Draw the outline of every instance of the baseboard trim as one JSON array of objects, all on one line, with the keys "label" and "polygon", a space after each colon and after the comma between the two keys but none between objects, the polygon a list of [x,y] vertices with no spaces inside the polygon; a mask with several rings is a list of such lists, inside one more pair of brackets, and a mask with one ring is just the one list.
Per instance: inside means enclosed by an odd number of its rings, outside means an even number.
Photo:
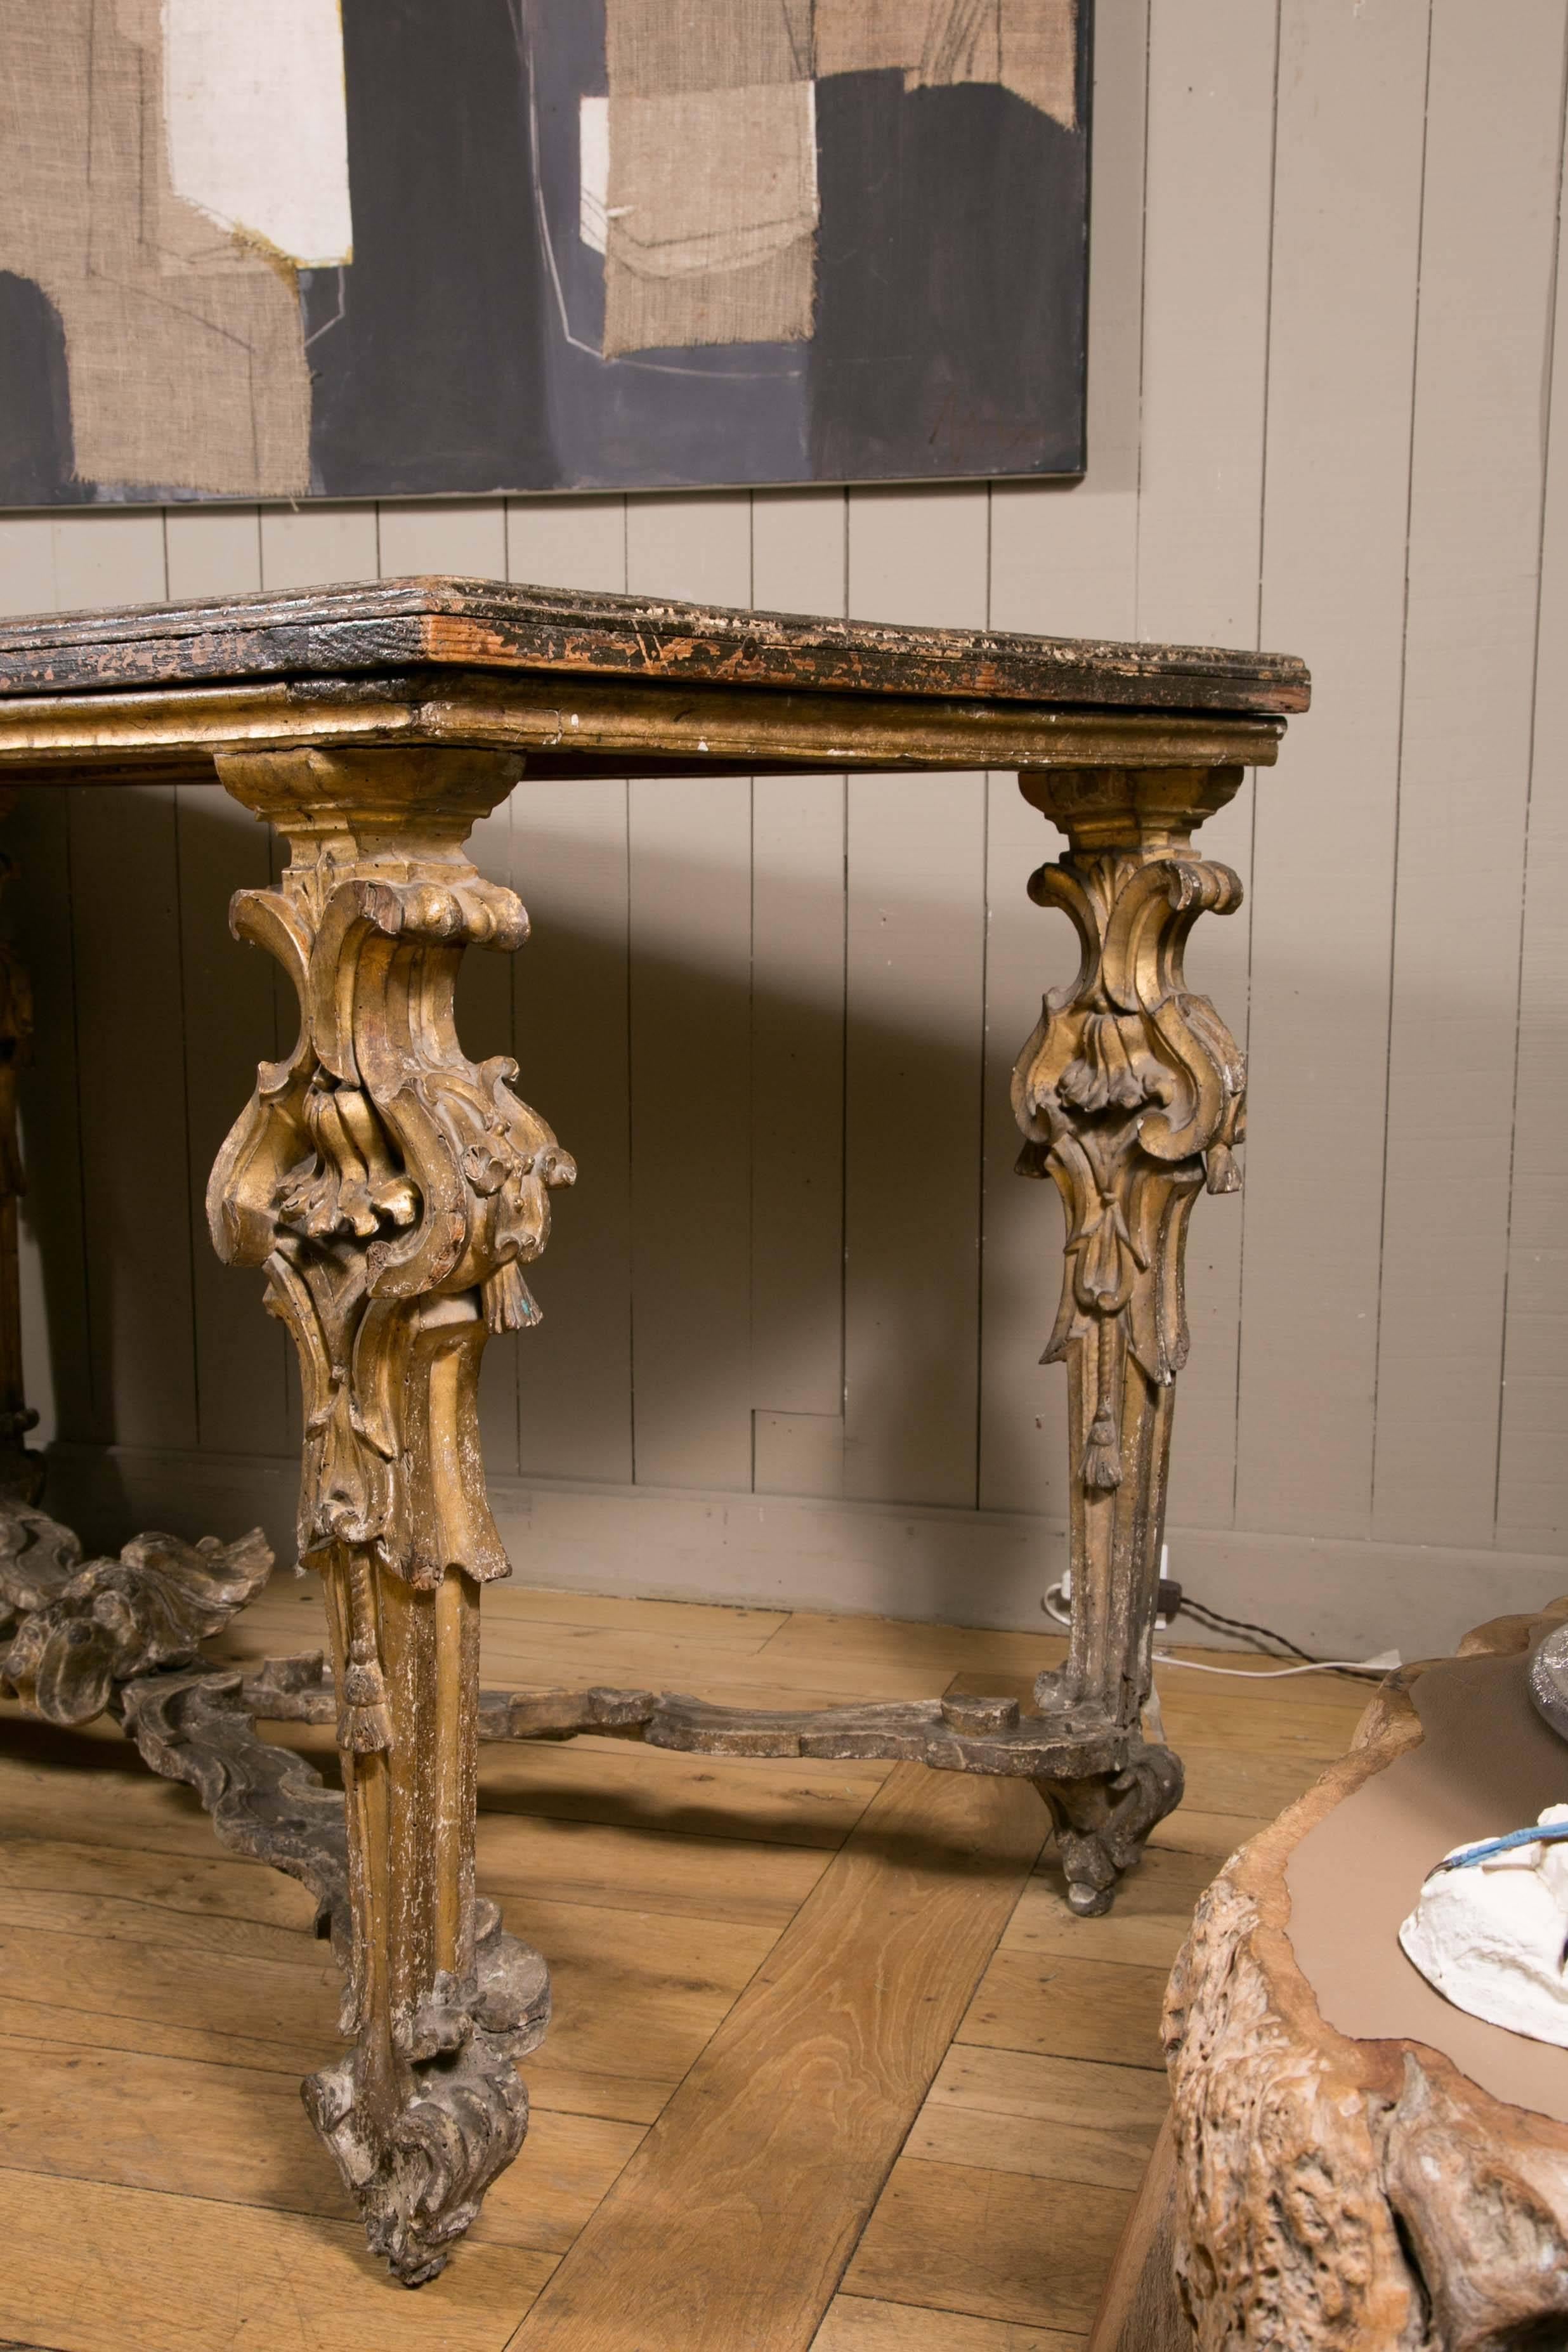
[{"label": "baseboard trim", "polygon": [[[1041,1626],[1041,1596],[1067,1565],[1066,1526],[1042,1517],[710,1490],[620,1486],[500,1477],[491,1480],[492,1507],[519,1579],[537,1586],[1029,1630]],[[1266,1622],[1321,1654],[1354,1657],[1395,1645],[1407,1656],[1444,1654],[1470,1626],[1491,1615],[1537,1607],[1568,1586],[1568,1561],[1561,1554],[1411,1545],[1257,1531],[1175,1527],[1169,1532],[1173,1570],[1191,1591],[1225,1612]],[[53,1446],[47,1502],[96,1549],[116,1549],[134,1530],[156,1527],[191,1538],[262,1525],[281,1559],[291,1559],[298,1466],[280,1458],[132,1447]]]}]

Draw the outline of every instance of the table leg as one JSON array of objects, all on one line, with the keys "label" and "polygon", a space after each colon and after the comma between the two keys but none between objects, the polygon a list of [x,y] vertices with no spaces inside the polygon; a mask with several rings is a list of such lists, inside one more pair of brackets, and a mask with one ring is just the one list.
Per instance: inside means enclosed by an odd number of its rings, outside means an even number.
[{"label": "table leg", "polygon": [[[26,1404],[23,1370],[20,1307],[18,1203],[26,1186],[17,1130],[17,1092],[20,1075],[30,1056],[33,1028],[32,992],[26,971],[13,949],[0,942],[0,1496],[36,1507],[46,1479],[43,1456],[26,1447],[25,1435],[37,1423],[38,1414]],[[0,852],[0,887],[14,877],[16,866],[9,856]],[[15,793],[0,790],[0,815],[7,813],[14,803]]]},{"label": "table leg", "polygon": [[549,1191],[575,1173],[547,1128],[511,1091],[511,1061],[468,1062],[452,1024],[453,988],[466,944],[513,950],[526,935],[526,915],[511,891],[482,880],[462,852],[468,829],[509,792],[521,763],[502,753],[425,747],[224,756],[217,764],[226,788],[289,835],[292,858],[277,890],[239,892],[230,912],[236,935],[268,948],[289,972],[300,998],[300,1036],[287,1060],[260,1069],[257,1092],[218,1155],[207,1202],[219,1256],[268,1269],[268,1305],[289,1328],[300,1354],[306,1415],[299,1554],[322,1573],[328,1604],[347,1817],[353,1954],[343,2021],[353,2052],[306,2084],[307,2105],[364,2212],[370,2242],[411,2285],[435,2274],[525,2133],[528,2104],[513,2063],[521,2024],[538,2014],[537,1969],[474,1891],[479,1585],[509,1569],[486,1499],[477,1421],[478,1369],[487,1337],[537,1319],[520,1268],[544,1246]]},{"label": "table leg", "polygon": [[[1039,1678],[1039,1706],[1089,1705],[1111,1725],[1136,1731],[1148,1694],[1176,1374],[1189,1351],[1183,1288],[1186,1223],[1199,1191],[1235,1192],[1246,1076],[1243,1056],[1209,1001],[1186,991],[1182,960],[1186,936],[1202,911],[1233,912],[1243,896],[1236,874],[1192,851],[1191,831],[1235,793],[1240,769],[1032,772],[1019,778],[1025,796],[1068,834],[1068,853],[1031,877],[1030,897],[1068,913],[1079,934],[1083,959],[1075,981],[1049,992],[1014,1076],[1014,1105],[1026,1139],[1020,1170],[1056,1180],[1067,1216],[1062,1304],[1043,1360],[1065,1362],[1068,1381],[1072,1631],[1066,1669]],[[1150,1831],[1181,1799],[1182,1768],[1170,1749],[1140,1744],[1119,1771],[1037,1782],[1058,1825],[1073,1908],[1090,1915],[1109,1908],[1117,1877],[1138,1859]]]}]

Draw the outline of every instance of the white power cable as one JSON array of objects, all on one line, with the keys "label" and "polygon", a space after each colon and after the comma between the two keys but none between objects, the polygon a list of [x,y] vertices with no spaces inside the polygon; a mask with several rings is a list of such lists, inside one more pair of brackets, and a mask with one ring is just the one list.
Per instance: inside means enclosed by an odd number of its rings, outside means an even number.
[{"label": "white power cable", "polygon": [[1257,1681],[1322,1672],[1349,1672],[1384,1675],[1401,1666],[1401,1653],[1394,1649],[1362,1661],[1318,1661],[1304,1664],[1259,1670],[1237,1668],[1228,1669],[1156,1650],[1152,1654],[1154,1664]]}]

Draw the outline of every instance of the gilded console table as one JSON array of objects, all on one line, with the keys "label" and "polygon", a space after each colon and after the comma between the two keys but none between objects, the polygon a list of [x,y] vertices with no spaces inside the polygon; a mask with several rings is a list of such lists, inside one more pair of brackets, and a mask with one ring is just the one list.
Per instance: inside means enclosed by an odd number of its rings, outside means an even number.
[{"label": "gilded console table", "polygon": [[[231,927],[285,966],[300,999],[300,1038],[285,1060],[266,1066],[214,1169],[207,1205],[218,1255],[265,1271],[267,1304],[294,1335],[306,1401],[299,1546],[327,1590],[332,1657],[277,1661],[245,1679],[202,1666],[196,1645],[258,1590],[270,1562],[258,1538],[188,1547],[153,1536],[85,1566],[71,1535],[18,1501],[0,1522],[0,1679],[62,1723],[112,1706],[153,1768],[195,1783],[227,1842],[291,1871],[313,1888],[345,1969],[345,2059],[305,2085],[307,2105],[398,2276],[431,2277],[527,2128],[516,2059],[542,2033],[549,1997],[543,1963],[509,1938],[473,1881],[478,1740],[611,1730],[659,1746],[733,1755],[879,1756],[1033,1780],[1055,1820],[1075,1909],[1100,1911],[1183,1785],[1177,1758],[1142,1737],[1176,1374],[1186,1354],[1182,1273],[1185,1223],[1198,1192],[1237,1189],[1244,1061],[1215,1008],[1184,988],[1183,946],[1198,914],[1237,907],[1237,877],[1193,849],[1192,834],[1276,748],[1309,688],[1300,663],[1268,656],[800,620],[437,579],[16,624],[0,628],[0,786],[158,778],[221,784],[291,845],[279,887],[237,895]],[[1067,1208],[1066,1280],[1047,1352],[1069,1381],[1073,1629],[1067,1667],[1039,1676],[1033,1711],[980,1696],[779,1715],[643,1692],[480,1692],[479,1595],[509,1568],[487,1505],[474,1403],[482,1349],[536,1318],[525,1276],[574,1166],[502,1058],[469,1063],[452,1025],[453,984],[465,947],[514,950],[528,930],[517,897],[478,876],[463,847],[477,819],[531,777],[1016,769],[1026,798],[1068,835],[1068,854],[1034,875],[1030,895],[1068,913],[1082,943],[1078,976],[1048,992],[1014,1076],[1025,1172],[1054,1178]],[[256,1717],[335,1721],[347,1799],[253,1730]]]}]

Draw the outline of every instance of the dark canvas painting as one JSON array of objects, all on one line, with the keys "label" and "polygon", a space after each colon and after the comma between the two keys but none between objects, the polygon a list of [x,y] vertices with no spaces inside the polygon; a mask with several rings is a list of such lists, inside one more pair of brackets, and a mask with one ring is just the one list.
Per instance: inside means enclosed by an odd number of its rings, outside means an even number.
[{"label": "dark canvas painting", "polygon": [[1083,468],[1089,0],[0,0],[0,501],[12,506],[132,500],[433,495],[1073,474]]}]

